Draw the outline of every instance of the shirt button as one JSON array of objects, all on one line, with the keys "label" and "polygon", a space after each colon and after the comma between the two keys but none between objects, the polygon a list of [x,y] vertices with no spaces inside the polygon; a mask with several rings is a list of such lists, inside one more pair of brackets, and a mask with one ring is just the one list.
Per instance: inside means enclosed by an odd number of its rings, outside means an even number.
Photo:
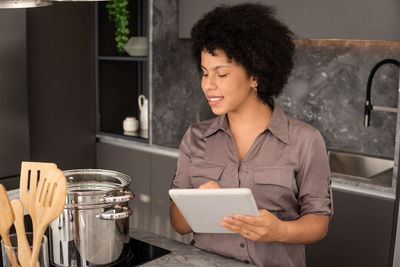
[{"label": "shirt button", "polygon": [[247,260],[245,260],[244,263],[249,264],[249,261]]},{"label": "shirt button", "polygon": [[240,243],[240,247],[243,248],[245,247],[245,244],[244,243]]}]

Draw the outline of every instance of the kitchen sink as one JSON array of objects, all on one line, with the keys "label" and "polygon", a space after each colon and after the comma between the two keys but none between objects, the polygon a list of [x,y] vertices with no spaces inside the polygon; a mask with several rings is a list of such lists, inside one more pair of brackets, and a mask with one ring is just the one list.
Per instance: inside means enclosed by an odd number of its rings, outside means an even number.
[{"label": "kitchen sink", "polygon": [[375,157],[342,152],[334,151],[328,151],[329,161],[332,174],[333,173],[349,176],[360,179],[373,179],[379,177],[383,174],[387,175],[392,173],[393,165],[393,160],[386,159]]}]

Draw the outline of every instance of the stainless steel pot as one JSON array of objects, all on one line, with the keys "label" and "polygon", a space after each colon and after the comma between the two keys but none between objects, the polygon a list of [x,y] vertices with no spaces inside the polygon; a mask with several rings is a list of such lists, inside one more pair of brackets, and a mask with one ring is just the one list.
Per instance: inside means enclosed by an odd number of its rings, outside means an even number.
[{"label": "stainless steel pot", "polygon": [[50,258],[51,263],[57,266],[91,266],[104,265],[121,261],[125,257],[123,251],[127,248],[129,241],[129,217],[131,213],[127,202],[135,197],[128,189],[132,179],[129,176],[115,171],[96,169],[77,169],[64,171],[68,184],[68,191],[64,210],[60,217],[51,223],[49,227],[49,236]]}]

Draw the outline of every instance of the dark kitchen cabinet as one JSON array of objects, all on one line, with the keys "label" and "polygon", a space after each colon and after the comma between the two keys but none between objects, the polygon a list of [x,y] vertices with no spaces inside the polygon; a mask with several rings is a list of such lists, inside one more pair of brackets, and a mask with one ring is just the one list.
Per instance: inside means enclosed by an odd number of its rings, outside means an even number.
[{"label": "dark kitchen cabinet", "polygon": [[328,267],[347,267],[360,266],[367,267],[388,266],[392,226],[392,219],[394,200],[374,198],[374,197],[358,195],[354,193],[345,192],[334,190],[333,194],[334,198],[334,214],[331,220],[329,230],[327,236],[322,240],[306,247],[307,267],[317,267],[321,266]]},{"label": "dark kitchen cabinet", "polygon": [[150,154],[147,152],[140,151],[124,147],[101,143],[97,143],[96,148],[96,160],[97,164],[95,168],[112,170],[124,173],[128,175],[132,178],[132,182],[130,188],[135,195],[135,199],[131,201],[129,205],[133,212],[130,218],[130,226],[149,231],[151,222],[150,217]]},{"label": "dark kitchen cabinet", "polygon": [[145,149],[138,147],[134,148],[102,143],[97,143],[97,168],[109,169],[126,173],[132,177],[132,182],[131,189],[135,194],[135,198],[130,205],[133,211],[130,221],[130,226],[140,229],[153,232],[179,241],[189,243],[192,238],[191,234],[183,236],[176,233],[170,225],[169,212],[169,207],[170,201],[168,193],[171,184],[177,161],[177,157],[174,156],[145,151]]},{"label": "dark kitchen cabinet", "polygon": [[[1,127],[0,134],[0,183],[6,186],[7,190],[14,189],[19,182],[19,176],[21,161],[30,160],[30,144],[29,135],[27,69],[27,55],[26,51],[27,47],[26,36],[26,11],[19,9],[15,10],[9,9],[0,9],[0,34],[1,38],[0,47],[0,123]],[[9,25],[13,25],[12,29]]]},{"label": "dark kitchen cabinet", "polygon": [[[140,114],[138,104],[138,96],[142,94],[148,98],[148,66],[148,56],[130,56],[125,52],[118,52],[114,38],[115,25],[109,18],[108,11],[106,7],[107,2],[97,2],[96,7],[95,47],[96,52],[95,59],[96,100],[97,124],[97,134],[116,136],[128,139],[133,139],[137,141],[147,142],[148,138],[148,131],[139,131],[127,134],[123,132],[123,120],[127,117],[135,117],[139,120]],[[148,36],[148,31],[147,14],[149,9],[147,0],[136,0],[134,1],[129,1],[128,8],[130,17],[129,24],[130,36]]]},{"label": "dark kitchen cabinet", "polygon": [[400,40],[400,32],[397,27],[400,23],[400,16],[398,16],[400,8],[400,2],[396,0],[379,1],[375,0],[354,0],[342,1],[320,0],[299,1],[285,0],[195,0],[179,0],[179,38],[189,38],[191,28],[198,19],[205,13],[220,4],[235,4],[247,2],[259,2],[276,7],[277,11],[278,17],[282,19],[296,35],[297,39],[310,38],[339,39],[393,40],[396,41]]}]

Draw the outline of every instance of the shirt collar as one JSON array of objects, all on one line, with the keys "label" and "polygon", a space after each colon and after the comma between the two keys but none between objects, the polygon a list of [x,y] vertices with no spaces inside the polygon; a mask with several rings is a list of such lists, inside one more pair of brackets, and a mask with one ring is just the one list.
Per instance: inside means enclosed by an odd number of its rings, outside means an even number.
[{"label": "shirt collar", "polygon": [[227,116],[226,114],[224,115],[220,115],[215,118],[209,127],[205,132],[203,136],[203,137],[207,137],[213,134],[219,130],[222,130],[226,132],[230,132]]},{"label": "shirt collar", "polygon": [[[274,109],[269,123],[267,127],[264,132],[268,130],[276,137],[284,143],[289,144],[289,128],[287,115],[283,111],[276,101],[273,102]],[[227,115],[220,115],[214,119],[210,126],[204,134],[203,137],[207,137],[213,134],[219,130],[231,133],[230,132]]]},{"label": "shirt collar", "polygon": [[289,123],[287,115],[284,112],[276,101],[274,99],[274,110],[272,114],[271,119],[268,125],[266,130],[268,130],[275,136],[283,142],[287,144],[290,144],[289,139]]}]

